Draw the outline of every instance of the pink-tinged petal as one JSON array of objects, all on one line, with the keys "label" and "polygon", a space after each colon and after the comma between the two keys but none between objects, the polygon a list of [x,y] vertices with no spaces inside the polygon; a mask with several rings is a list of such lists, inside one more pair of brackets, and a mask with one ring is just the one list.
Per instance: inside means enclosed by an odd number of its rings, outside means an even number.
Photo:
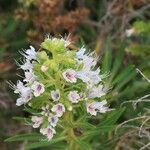
[{"label": "pink-tinged petal", "polygon": [[33,91],[35,97],[37,97],[41,95],[45,90],[44,85],[43,84],[36,81],[34,81],[33,86],[32,84],[31,88]]},{"label": "pink-tinged petal", "polygon": [[53,137],[55,133],[56,135],[56,132],[53,128],[49,126],[50,127],[40,129],[40,133],[42,133],[42,134],[47,136],[48,140],[51,140]]},{"label": "pink-tinged petal", "polygon": [[55,133],[56,135],[56,132],[53,128],[49,127],[47,129],[47,136],[48,140],[51,140],[53,137]]},{"label": "pink-tinged petal", "polygon": [[64,73],[63,71],[63,76],[64,78],[67,82],[76,83],[77,79],[76,78],[76,72],[72,69],[67,69]]},{"label": "pink-tinged petal", "polygon": [[87,112],[90,113],[92,115],[96,116],[97,114],[96,108],[93,106],[93,103],[88,103],[86,104]]},{"label": "pink-tinged petal", "polygon": [[33,128],[37,128],[42,124],[43,120],[43,118],[42,117],[32,116],[31,121],[32,119],[33,124]]},{"label": "pink-tinged petal", "polygon": [[88,103],[86,104],[87,110],[87,112],[91,114],[91,115],[95,115],[98,113],[96,112],[104,113],[108,111],[111,111],[113,109],[109,109],[107,106],[103,106],[107,104],[107,102],[108,101],[104,100],[100,102],[96,102]]},{"label": "pink-tinged petal", "polygon": [[51,112],[55,112],[57,117],[61,117],[65,111],[65,108],[63,104],[59,103],[55,105],[54,105],[51,110],[53,111]]},{"label": "pink-tinged petal", "polygon": [[80,97],[77,91],[70,91],[68,95],[68,99],[73,103],[78,103],[80,98]]}]

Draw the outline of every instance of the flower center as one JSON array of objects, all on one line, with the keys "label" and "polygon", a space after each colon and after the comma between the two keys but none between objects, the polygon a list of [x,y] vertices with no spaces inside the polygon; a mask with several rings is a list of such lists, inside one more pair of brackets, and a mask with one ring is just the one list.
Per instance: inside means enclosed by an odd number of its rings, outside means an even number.
[{"label": "flower center", "polygon": [[57,100],[59,98],[59,94],[58,93],[54,93],[56,94],[54,95]]},{"label": "flower center", "polygon": [[52,117],[51,120],[52,123],[56,122],[55,121],[54,117]]},{"label": "flower center", "polygon": [[47,131],[49,133],[47,134],[52,134],[52,131],[49,127]]},{"label": "flower center", "polygon": [[95,110],[90,104],[89,108],[89,112],[90,110],[91,112]]},{"label": "flower center", "polygon": [[62,106],[58,105],[58,109],[57,107],[58,111],[62,111]]},{"label": "flower center", "polygon": [[43,86],[39,85],[37,87],[37,91],[41,91],[42,87]]},{"label": "flower center", "polygon": [[76,100],[77,98],[75,94],[73,94],[75,93],[71,94],[72,100]]},{"label": "flower center", "polygon": [[69,79],[73,78],[73,74],[69,73],[66,73],[66,77]]}]

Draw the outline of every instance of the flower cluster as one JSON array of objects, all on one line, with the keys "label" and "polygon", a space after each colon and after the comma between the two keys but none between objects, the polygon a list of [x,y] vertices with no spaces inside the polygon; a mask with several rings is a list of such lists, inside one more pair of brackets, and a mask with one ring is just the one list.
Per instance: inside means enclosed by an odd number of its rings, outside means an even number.
[{"label": "flower cluster", "polygon": [[33,128],[40,128],[40,132],[48,138],[49,140],[52,139],[53,135],[56,134],[55,128],[63,114],[69,111],[73,111],[73,108],[79,104],[84,104],[84,105],[88,114],[96,116],[98,112],[99,113],[104,113],[110,110],[107,106],[107,102],[104,98],[106,91],[103,85],[101,76],[100,75],[100,69],[97,67],[96,69],[97,59],[95,53],[86,53],[86,49],[82,48],[77,51],[71,51],[67,48],[70,43],[69,41],[62,38],[60,39],[47,37],[41,45],[40,51],[36,51],[31,45],[29,49],[21,53],[24,57],[24,63],[18,66],[24,71],[25,77],[22,82],[18,81],[16,86],[13,84],[14,93],[18,93],[19,97],[16,103],[17,106],[25,105],[34,109],[38,111],[37,115],[32,116],[31,119]]}]

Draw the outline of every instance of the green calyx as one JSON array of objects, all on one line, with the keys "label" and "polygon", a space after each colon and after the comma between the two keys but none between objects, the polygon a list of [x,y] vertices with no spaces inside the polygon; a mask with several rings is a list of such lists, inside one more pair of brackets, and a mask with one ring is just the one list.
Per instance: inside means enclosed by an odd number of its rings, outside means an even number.
[{"label": "green calyx", "polygon": [[53,56],[58,55],[56,54],[61,54],[66,52],[65,43],[63,39],[58,39],[54,38],[52,39],[48,38],[46,39],[45,39],[43,43],[41,45],[42,48],[47,50],[51,52]]}]

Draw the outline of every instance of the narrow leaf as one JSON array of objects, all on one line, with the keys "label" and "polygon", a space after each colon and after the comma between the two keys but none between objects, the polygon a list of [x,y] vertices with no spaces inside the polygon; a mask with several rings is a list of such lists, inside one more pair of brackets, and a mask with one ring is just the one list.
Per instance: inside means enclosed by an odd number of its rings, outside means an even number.
[{"label": "narrow leaf", "polygon": [[105,119],[105,120],[101,122],[98,126],[106,126],[115,124],[125,110],[125,108],[121,108],[116,110],[112,112],[110,113],[112,114],[108,114],[110,115],[106,118]]},{"label": "narrow leaf", "polygon": [[55,138],[49,141],[41,141],[29,144],[26,146],[26,150],[34,149],[37,148],[51,146],[53,144],[57,143],[66,139],[65,135],[64,137],[61,137]]},{"label": "narrow leaf", "polygon": [[43,139],[41,138],[46,138],[42,135],[37,133],[27,133],[29,134],[24,134],[16,135],[5,140],[5,142],[19,141],[26,141],[24,140],[31,141],[37,141]]}]

